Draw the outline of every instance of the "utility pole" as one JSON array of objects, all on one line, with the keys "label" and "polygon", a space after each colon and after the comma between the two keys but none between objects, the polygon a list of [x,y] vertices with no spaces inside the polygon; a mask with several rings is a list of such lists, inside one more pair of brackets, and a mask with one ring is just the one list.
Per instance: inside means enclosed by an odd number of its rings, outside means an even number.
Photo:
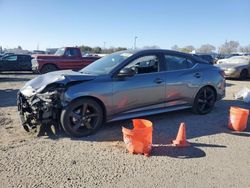
[{"label": "utility pole", "polygon": [[105,41],[103,44],[103,49],[105,49],[106,43]]},{"label": "utility pole", "polygon": [[135,36],[134,39],[134,49],[136,49],[136,39],[139,37]]}]

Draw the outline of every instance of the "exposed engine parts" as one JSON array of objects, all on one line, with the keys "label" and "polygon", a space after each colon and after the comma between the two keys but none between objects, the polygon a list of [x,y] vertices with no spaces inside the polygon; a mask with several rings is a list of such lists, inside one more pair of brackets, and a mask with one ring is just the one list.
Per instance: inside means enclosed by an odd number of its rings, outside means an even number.
[{"label": "exposed engine parts", "polygon": [[40,93],[28,98],[23,95],[19,92],[17,97],[17,101],[18,109],[22,123],[22,127],[23,126],[25,130],[29,132],[32,129],[36,129],[37,125],[57,123],[59,120],[58,113],[59,115],[62,108],[59,98],[60,99],[61,94],[60,90],[56,90],[52,91],[49,91],[44,93]]}]

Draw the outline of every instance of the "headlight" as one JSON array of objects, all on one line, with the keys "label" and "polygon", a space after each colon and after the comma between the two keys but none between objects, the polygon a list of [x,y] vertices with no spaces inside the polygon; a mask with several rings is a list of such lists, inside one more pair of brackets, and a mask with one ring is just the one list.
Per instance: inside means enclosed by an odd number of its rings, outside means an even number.
[{"label": "headlight", "polygon": [[38,65],[38,63],[37,59],[32,59],[32,65]]}]

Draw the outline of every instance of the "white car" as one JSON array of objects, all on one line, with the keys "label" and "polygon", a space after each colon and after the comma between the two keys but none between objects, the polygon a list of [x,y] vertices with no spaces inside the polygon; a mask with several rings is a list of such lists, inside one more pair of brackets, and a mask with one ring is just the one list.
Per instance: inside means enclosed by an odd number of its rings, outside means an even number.
[{"label": "white car", "polygon": [[238,78],[242,80],[248,79],[247,78],[249,75],[250,77],[250,56],[233,56],[233,57],[226,59],[224,59],[218,60],[217,64],[215,66],[219,67],[220,68],[225,71],[225,76],[229,78]]}]

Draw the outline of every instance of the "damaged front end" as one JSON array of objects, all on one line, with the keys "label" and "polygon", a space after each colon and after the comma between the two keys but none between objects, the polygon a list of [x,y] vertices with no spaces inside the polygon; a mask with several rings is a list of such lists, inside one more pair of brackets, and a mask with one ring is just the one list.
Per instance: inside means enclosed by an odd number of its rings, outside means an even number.
[{"label": "damaged front end", "polygon": [[23,126],[25,130],[29,132],[31,129],[35,129],[39,125],[49,124],[58,125],[60,117],[60,113],[62,109],[61,101],[62,93],[63,93],[65,89],[64,88],[60,88],[46,89],[46,87],[44,92],[35,94],[35,95],[30,96],[26,96],[21,92],[18,93],[17,98],[17,104],[20,117]]},{"label": "damaged front end", "polygon": [[69,101],[66,102],[64,99],[64,95],[67,89],[72,86],[77,84],[91,80],[95,78],[95,76],[87,75],[82,74],[82,73],[69,70],[62,71],[57,71],[41,75],[33,79],[26,83],[24,87],[19,90],[17,97],[17,104],[20,117],[23,126],[25,130],[29,132],[30,130],[34,129],[39,125],[47,125],[45,124],[53,125],[57,127],[60,123],[60,117],[62,109],[67,106]]}]

